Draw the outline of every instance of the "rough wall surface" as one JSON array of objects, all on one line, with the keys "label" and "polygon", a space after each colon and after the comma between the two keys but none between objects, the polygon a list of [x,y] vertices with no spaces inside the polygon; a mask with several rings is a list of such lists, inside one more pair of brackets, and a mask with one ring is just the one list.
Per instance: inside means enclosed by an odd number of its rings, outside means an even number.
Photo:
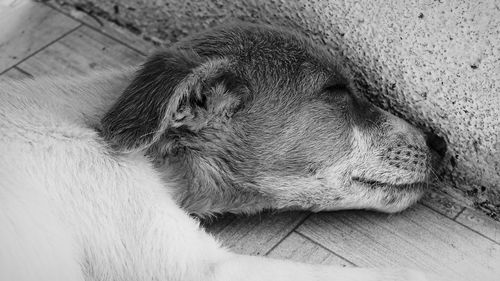
[{"label": "rough wall surface", "polygon": [[368,0],[355,1],[299,0],[214,0],[206,1],[184,0],[52,0],[63,6],[68,6],[103,17],[132,30],[149,40],[167,45],[191,33],[204,30],[208,27],[237,19],[283,25],[301,30],[307,35],[333,52],[339,53],[348,59],[349,66],[355,73],[358,87],[374,102],[406,119],[427,131],[431,131],[445,139],[447,143],[447,155],[443,177],[455,188],[447,191],[462,194],[478,206],[492,211],[500,207],[500,3],[496,0],[475,1],[461,0],[410,0],[406,1]]}]

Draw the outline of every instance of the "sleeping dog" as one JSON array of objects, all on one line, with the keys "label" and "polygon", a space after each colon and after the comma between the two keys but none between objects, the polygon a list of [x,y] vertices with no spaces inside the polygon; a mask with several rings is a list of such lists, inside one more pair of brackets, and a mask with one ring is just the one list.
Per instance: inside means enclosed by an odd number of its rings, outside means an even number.
[{"label": "sleeping dog", "polygon": [[349,76],[339,60],[295,33],[270,27],[240,24],[213,30],[194,36],[152,56],[139,69],[118,69],[77,78],[47,78],[2,84],[0,88],[0,280],[214,280],[339,280],[425,280],[421,273],[406,269],[368,269],[310,265],[230,253],[200,228],[198,222],[189,215],[205,216],[222,212],[253,213],[266,209],[302,209],[315,211],[364,208],[396,213],[416,202],[424,192],[430,169],[430,154],[422,133],[404,121],[368,103],[353,87]]}]

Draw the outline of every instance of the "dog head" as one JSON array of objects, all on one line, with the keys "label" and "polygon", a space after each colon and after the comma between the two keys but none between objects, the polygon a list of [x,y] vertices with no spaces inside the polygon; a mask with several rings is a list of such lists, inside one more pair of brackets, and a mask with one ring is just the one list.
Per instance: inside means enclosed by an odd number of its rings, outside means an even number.
[{"label": "dog head", "polygon": [[265,208],[299,208],[317,211],[353,208],[364,208],[392,212],[401,210],[417,201],[424,191],[430,170],[430,153],[422,133],[404,121],[372,105],[351,86],[349,75],[338,60],[303,37],[287,31],[252,25],[237,25],[232,27],[215,29],[185,40],[167,50],[152,56],[140,69],[135,78],[102,120],[103,137],[118,150],[124,152],[145,151],[168,180],[178,179],[176,194],[180,203],[191,212],[199,214],[224,211],[249,212]]}]

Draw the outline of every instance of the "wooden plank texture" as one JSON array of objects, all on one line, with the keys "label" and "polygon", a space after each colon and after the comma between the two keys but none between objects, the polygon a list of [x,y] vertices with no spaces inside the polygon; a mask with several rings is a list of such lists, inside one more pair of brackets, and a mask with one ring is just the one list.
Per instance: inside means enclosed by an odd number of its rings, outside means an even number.
[{"label": "wooden plank texture", "polygon": [[[457,221],[470,228],[480,233],[496,242],[500,244],[500,222],[496,221],[482,213],[478,211],[467,208],[456,218],[456,222]],[[497,266],[500,267],[500,264]]]},{"label": "wooden plank texture", "polygon": [[319,245],[299,234],[295,232],[293,232],[269,252],[268,256],[273,258],[288,259],[301,262],[316,264],[320,264],[342,266],[353,266],[352,263],[336,255]]},{"label": "wooden plank texture", "polygon": [[438,212],[450,218],[454,218],[465,208],[463,203],[440,191],[436,189],[432,189],[423,196],[421,203]]},{"label": "wooden plank texture", "polygon": [[225,246],[238,253],[244,254],[261,255],[267,254],[270,250],[293,230],[308,214],[304,212],[293,212],[273,213],[268,212],[248,217],[240,216],[236,217],[230,224],[226,226],[219,232],[215,234],[222,243]]},{"label": "wooden plank texture", "polygon": [[87,27],[82,27],[48,47],[27,60],[19,64],[19,68],[35,76],[60,74],[67,75],[76,75],[89,73],[96,70],[129,66],[138,65],[144,61],[145,57],[139,53],[106,36],[103,35]]},{"label": "wooden plank texture", "polygon": [[58,5],[50,1],[50,6],[59,10],[63,13],[101,32],[144,54],[151,54],[159,48],[150,42],[143,40],[140,35],[132,32],[127,29],[116,24],[108,21],[94,14],[90,14],[84,11],[86,7],[79,7],[78,9],[73,6],[67,5]]},{"label": "wooden plank texture", "polygon": [[400,266],[416,268],[445,276],[451,280],[497,280],[500,275],[500,246],[450,219],[446,218],[425,206],[419,204],[415,207],[398,215],[391,215],[362,211],[327,213],[313,215],[298,228],[298,232],[359,266]]},{"label": "wooden plank texture", "polygon": [[239,217],[233,214],[226,214],[214,218],[210,218],[208,219],[202,220],[202,226],[210,233],[216,235],[221,232],[222,232],[224,228],[235,221],[235,220]]},{"label": "wooden plank texture", "polygon": [[4,74],[0,75],[0,82],[9,80],[19,80],[31,78],[33,77],[29,75],[28,74],[23,72],[17,68],[12,68],[5,72]]},{"label": "wooden plank texture", "polygon": [[80,25],[80,23],[42,4],[26,0],[19,0],[17,1],[6,1],[7,5],[0,5],[0,73],[5,71],[30,55],[36,52],[73,29]]}]

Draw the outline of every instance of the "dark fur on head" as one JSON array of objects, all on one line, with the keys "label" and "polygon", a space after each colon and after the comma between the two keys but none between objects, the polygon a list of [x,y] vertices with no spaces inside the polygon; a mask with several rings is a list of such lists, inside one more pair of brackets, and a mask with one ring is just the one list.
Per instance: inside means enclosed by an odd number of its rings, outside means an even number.
[{"label": "dark fur on head", "polygon": [[[117,150],[125,152],[143,150],[155,161],[167,180],[178,178],[178,201],[191,212],[201,214],[226,211],[239,212],[252,212],[267,208],[301,208],[317,210],[348,208],[371,208],[388,211],[397,211],[414,202],[422,193],[422,182],[427,179],[428,167],[426,160],[427,149],[422,134],[406,123],[369,103],[351,87],[349,75],[338,60],[300,35],[275,28],[241,24],[230,27],[220,28],[189,38],[173,47],[150,57],[121,97],[102,120],[103,135]],[[422,165],[413,165],[413,171],[396,168],[395,162],[413,159],[389,160],[380,155],[389,148],[396,150],[405,149],[421,153],[417,157]]]},{"label": "dark fur on head", "polygon": [[[228,62],[224,60],[210,61],[208,67],[200,73],[194,74],[193,70],[202,65],[203,60],[196,53],[178,50],[170,50],[153,55],[142,67],[132,82],[126,89],[117,102],[102,120],[104,136],[120,150],[127,150],[144,149],[159,139],[167,128],[184,126],[195,125],[196,119],[200,119],[201,110],[207,110],[207,91],[212,87],[221,85],[236,94],[243,85],[236,85],[235,76],[230,71]],[[210,104],[221,110],[231,111],[235,109],[228,104],[228,100],[220,100],[221,104]],[[192,82],[185,81],[182,88],[177,86],[189,75],[195,76]],[[239,103],[241,97],[235,96],[233,103]],[[229,108],[221,108],[225,106]]]}]

